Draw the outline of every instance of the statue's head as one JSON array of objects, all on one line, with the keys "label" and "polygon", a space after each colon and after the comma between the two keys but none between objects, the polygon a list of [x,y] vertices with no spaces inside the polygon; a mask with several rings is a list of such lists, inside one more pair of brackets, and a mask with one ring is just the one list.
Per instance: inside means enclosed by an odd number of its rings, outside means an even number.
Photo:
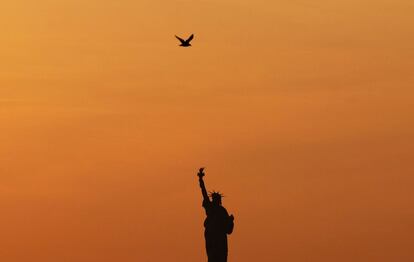
[{"label": "statue's head", "polygon": [[222,200],[222,194],[219,192],[215,192],[215,191],[210,194],[210,195],[212,199],[212,203],[215,205],[221,205],[222,203],[221,198]]}]

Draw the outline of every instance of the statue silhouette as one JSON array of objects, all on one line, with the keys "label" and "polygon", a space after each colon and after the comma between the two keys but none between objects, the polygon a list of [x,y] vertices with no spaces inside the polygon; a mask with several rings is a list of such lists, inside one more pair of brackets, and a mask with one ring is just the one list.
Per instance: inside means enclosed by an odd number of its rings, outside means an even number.
[{"label": "statue silhouette", "polygon": [[208,262],[226,262],[228,253],[227,235],[232,233],[234,225],[234,219],[233,214],[229,216],[227,210],[222,205],[221,199],[222,195],[218,192],[213,192],[210,194],[211,200],[210,199],[203,180],[204,175],[204,168],[200,168],[198,173],[199,181],[203,198],[203,202],[202,205],[206,212],[206,218],[204,222],[205,232],[204,231],[206,249],[208,258]]}]

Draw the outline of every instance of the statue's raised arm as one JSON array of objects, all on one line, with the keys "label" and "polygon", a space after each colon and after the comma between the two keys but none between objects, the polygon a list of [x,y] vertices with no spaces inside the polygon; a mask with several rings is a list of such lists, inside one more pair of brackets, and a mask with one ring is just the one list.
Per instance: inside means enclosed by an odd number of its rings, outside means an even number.
[{"label": "statue's raised arm", "polygon": [[205,201],[210,201],[208,195],[203,179],[204,175],[205,175],[204,172],[204,168],[200,168],[198,174],[197,174],[199,178],[199,182],[202,193],[203,199]]}]

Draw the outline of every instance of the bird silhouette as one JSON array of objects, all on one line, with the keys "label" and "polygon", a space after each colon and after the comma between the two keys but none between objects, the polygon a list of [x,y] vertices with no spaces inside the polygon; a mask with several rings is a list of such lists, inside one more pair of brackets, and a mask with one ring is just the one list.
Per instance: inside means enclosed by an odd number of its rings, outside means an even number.
[{"label": "bird silhouette", "polygon": [[191,46],[190,41],[194,38],[194,34],[193,34],[186,40],[185,40],[175,35],[176,38],[181,42],[180,46],[184,47],[188,47]]}]

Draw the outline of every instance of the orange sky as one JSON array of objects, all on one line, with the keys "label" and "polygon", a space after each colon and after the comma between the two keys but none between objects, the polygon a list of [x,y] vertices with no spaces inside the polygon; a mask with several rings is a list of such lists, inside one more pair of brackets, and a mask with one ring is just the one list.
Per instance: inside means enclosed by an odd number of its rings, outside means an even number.
[{"label": "orange sky", "polygon": [[[336,262],[389,262],[414,260],[414,192],[414,105],[414,3],[410,0],[269,1],[221,0],[141,0],[135,1],[81,0],[5,0],[0,5],[0,259],[6,262],[102,262],[205,261],[202,224],[204,217],[196,174],[198,167],[206,166],[206,186],[225,193],[224,205],[235,217],[235,232],[230,238],[230,261]],[[195,32],[193,48],[179,48],[174,33],[184,37]]]}]

